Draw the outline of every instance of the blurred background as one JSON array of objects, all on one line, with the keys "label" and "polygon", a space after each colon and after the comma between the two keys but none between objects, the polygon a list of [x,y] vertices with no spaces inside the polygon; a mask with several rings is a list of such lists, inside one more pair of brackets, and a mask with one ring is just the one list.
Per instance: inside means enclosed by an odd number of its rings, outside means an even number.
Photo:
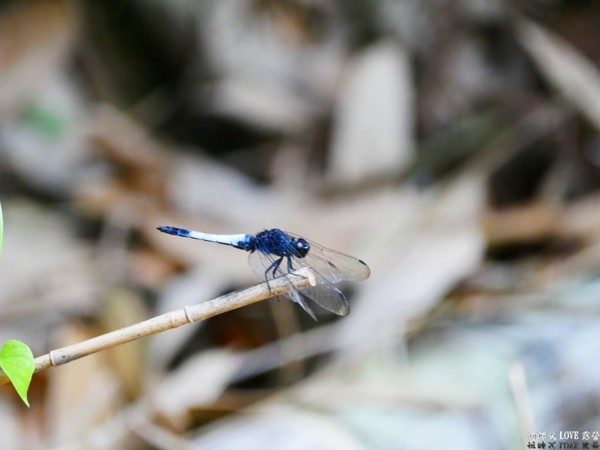
[{"label": "blurred background", "polygon": [[4,246],[0,259],[0,340],[21,339],[36,355],[254,284],[244,251],[168,236],[155,231],[157,225],[175,225],[213,233],[252,233],[278,226],[367,261],[373,274],[367,281],[342,286],[351,304],[351,315],[341,318],[318,309],[316,322],[289,300],[264,301],[202,322],[131,343],[34,375],[27,410],[9,385],[0,392],[0,442],[2,449],[506,449],[539,448],[569,429],[579,431],[578,442],[596,445],[600,426],[600,8],[598,1],[420,0],[166,0],[3,1],[0,5],[0,195],[5,221]]}]

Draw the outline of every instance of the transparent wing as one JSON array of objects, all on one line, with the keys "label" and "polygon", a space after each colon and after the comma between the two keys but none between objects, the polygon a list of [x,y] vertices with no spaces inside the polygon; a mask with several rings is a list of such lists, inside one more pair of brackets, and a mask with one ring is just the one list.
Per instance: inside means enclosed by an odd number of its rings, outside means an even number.
[{"label": "transparent wing", "polygon": [[317,285],[309,288],[303,289],[298,293],[309,298],[321,307],[338,315],[344,316],[349,314],[350,308],[347,300],[344,295],[339,289],[328,282],[321,283],[317,280]]},{"label": "transparent wing", "polygon": [[[296,259],[303,262],[302,265],[307,266],[318,272],[331,283],[338,283],[342,281],[361,281],[367,279],[370,275],[370,269],[362,260],[328,248],[311,240],[304,238],[310,245],[310,249],[307,255],[303,259]],[[291,236],[297,238],[302,238],[294,233],[285,232]]]},{"label": "transparent wing", "polygon": [[269,280],[283,276],[293,271],[303,267],[307,267],[313,271],[317,283],[316,286],[300,290],[296,289],[293,284],[289,283],[290,291],[286,296],[302,306],[305,311],[315,318],[314,314],[306,302],[305,298],[309,298],[320,306],[327,310],[339,315],[347,315],[349,312],[349,306],[345,297],[339,289],[332,285],[328,278],[322,275],[317,269],[312,267],[307,264],[306,258],[291,258],[291,267],[289,267],[288,261],[285,256],[275,271],[273,264],[280,258],[274,255],[256,251],[249,254],[249,265],[258,278],[265,280]]}]

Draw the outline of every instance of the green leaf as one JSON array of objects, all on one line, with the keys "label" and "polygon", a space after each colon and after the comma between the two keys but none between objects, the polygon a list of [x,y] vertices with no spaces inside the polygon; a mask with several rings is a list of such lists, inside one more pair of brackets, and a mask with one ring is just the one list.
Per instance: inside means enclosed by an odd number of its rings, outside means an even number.
[{"label": "green leaf", "polygon": [[35,367],[33,355],[29,347],[25,344],[17,340],[7,340],[0,350],[0,367],[11,381],[17,392],[25,404],[29,407],[29,403],[27,399],[27,393]]},{"label": "green leaf", "polygon": [[35,130],[52,139],[57,139],[61,137],[66,128],[66,120],[61,115],[50,109],[38,104],[29,104],[25,111],[24,121],[30,125]]}]

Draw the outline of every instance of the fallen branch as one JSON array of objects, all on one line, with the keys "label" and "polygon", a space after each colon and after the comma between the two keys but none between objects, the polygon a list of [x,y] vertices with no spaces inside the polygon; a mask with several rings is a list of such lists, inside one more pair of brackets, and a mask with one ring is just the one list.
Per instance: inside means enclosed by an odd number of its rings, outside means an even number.
[{"label": "fallen branch", "polygon": [[[290,291],[292,285],[298,289],[307,288],[316,284],[314,277],[310,271],[304,269],[288,275],[239,291],[233,292],[217,298],[163,314],[147,320],[74,344],[51,351],[47,354],[35,358],[35,368],[34,373],[50,367],[62,365],[74,360],[148,336],[196,322],[251,304],[270,298],[285,294]],[[0,384],[5,384],[9,382],[8,377],[0,371]]]}]

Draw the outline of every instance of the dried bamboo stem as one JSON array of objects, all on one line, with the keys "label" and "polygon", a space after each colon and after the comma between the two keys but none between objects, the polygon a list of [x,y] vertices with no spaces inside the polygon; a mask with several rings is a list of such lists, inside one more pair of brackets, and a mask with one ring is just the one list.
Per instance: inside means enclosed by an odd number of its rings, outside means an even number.
[{"label": "dried bamboo stem", "polygon": [[[49,353],[35,358],[35,373],[52,366],[58,366],[89,355],[104,350],[148,336],[196,322],[269,298],[285,294],[291,289],[291,285],[299,289],[316,285],[315,279],[310,271],[303,269],[292,274],[273,280],[268,283],[262,283],[243,290],[227,294],[217,298],[163,314],[147,320],[74,344],[50,351]],[[0,385],[10,382],[5,374],[0,371]]]}]

